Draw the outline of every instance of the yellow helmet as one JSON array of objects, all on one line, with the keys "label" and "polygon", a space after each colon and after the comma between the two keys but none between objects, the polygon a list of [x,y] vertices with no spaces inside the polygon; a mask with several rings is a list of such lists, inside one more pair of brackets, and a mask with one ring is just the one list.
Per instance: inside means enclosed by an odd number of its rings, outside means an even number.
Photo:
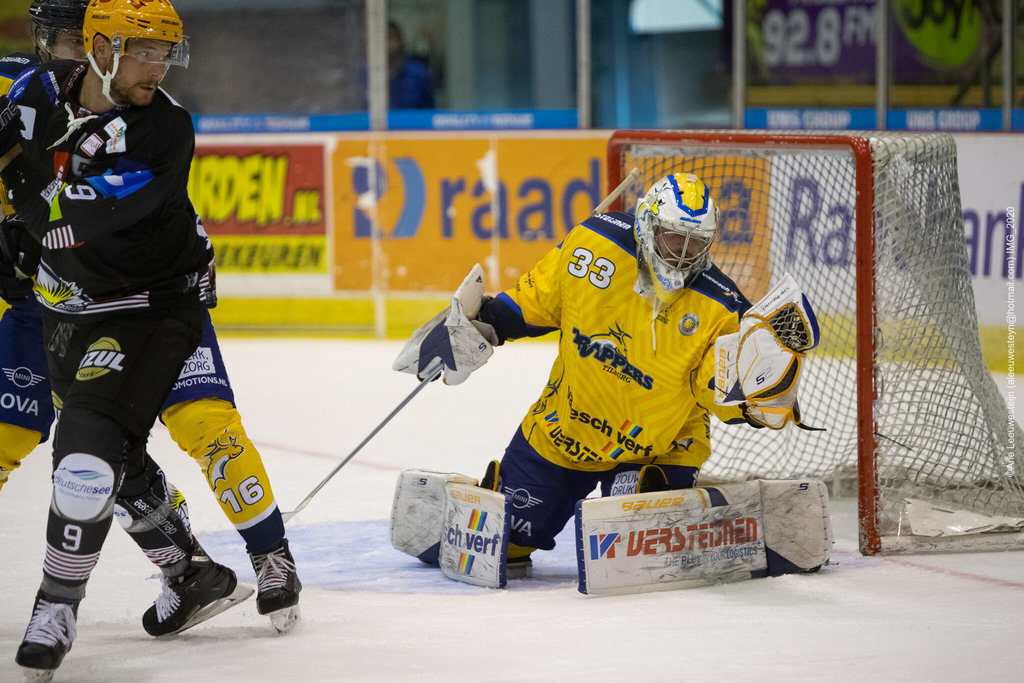
[{"label": "yellow helmet", "polygon": [[83,25],[84,48],[87,54],[92,52],[95,34],[102,34],[111,40],[117,54],[124,55],[126,41],[133,38],[142,38],[171,42],[175,45],[166,61],[170,64],[188,67],[188,38],[184,35],[182,20],[168,0],[91,0],[85,14]]}]

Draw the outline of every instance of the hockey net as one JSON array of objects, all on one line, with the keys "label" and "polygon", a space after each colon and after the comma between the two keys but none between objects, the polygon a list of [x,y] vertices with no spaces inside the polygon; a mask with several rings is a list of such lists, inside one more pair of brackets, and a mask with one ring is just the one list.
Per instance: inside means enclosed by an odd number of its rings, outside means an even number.
[{"label": "hockey net", "polygon": [[965,246],[954,139],[942,134],[841,133],[823,134],[723,131],[618,131],[607,148],[609,187],[615,187],[636,167],[640,174],[626,186],[619,208],[632,212],[637,200],[654,181],[672,172],[692,172],[707,183],[722,212],[713,259],[753,303],[790,271],[816,308],[823,342],[807,355],[800,386],[800,405],[804,423],[828,430],[813,433],[790,426],[778,432],[714,424],[711,455],[702,472],[702,482],[805,476],[822,477],[836,490],[857,488],[862,553],[1024,548],[1024,481],[1019,430],[982,358]]}]

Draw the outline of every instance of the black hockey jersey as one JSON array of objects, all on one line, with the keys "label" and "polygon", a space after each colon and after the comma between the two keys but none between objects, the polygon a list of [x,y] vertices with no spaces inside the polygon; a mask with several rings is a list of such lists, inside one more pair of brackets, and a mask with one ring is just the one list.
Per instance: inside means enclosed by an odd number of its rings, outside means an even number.
[{"label": "black hockey jersey", "polygon": [[88,64],[60,60],[23,73],[12,85],[8,96],[22,108],[24,152],[3,174],[4,184],[12,191],[14,206],[43,246],[37,279],[36,294],[45,307],[64,314],[103,314],[153,306],[210,305],[214,303],[212,246],[187,195],[188,174],[194,149],[194,132],[189,114],[160,89],[148,107],[119,107],[96,117],[78,107],[78,95]]}]

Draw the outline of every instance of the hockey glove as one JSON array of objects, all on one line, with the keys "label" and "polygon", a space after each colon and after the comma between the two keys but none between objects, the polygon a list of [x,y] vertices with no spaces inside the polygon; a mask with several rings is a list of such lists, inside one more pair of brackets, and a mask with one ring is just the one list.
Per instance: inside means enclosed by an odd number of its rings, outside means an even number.
[{"label": "hockey glove", "polygon": [[0,158],[21,142],[22,138],[21,132],[23,127],[20,108],[5,95],[0,97]]},{"label": "hockey glove", "polygon": [[11,268],[15,274],[22,278],[31,278],[36,274],[41,256],[41,245],[30,233],[26,224],[16,214],[5,217],[0,224],[0,259]]},{"label": "hockey glove", "polygon": [[6,216],[0,224],[0,298],[12,305],[26,302],[31,295],[33,284],[32,276],[35,272],[39,258],[39,245],[35,243],[21,222],[13,216]]},{"label": "hockey glove", "polygon": [[26,302],[31,295],[33,287],[33,280],[19,277],[11,266],[5,262],[0,264],[0,297],[10,305],[14,305]]},{"label": "hockey glove", "polygon": [[787,274],[782,281],[743,315],[738,333],[720,336],[716,341],[716,403],[723,405],[745,404],[744,417],[754,425],[780,429],[791,421],[800,426],[801,420],[797,400],[797,390],[804,354],[818,344],[820,334],[816,318],[809,302],[791,275]]},{"label": "hockey glove", "polygon": [[405,345],[393,364],[393,370],[414,374],[420,379],[424,379],[425,371],[436,357],[443,362],[443,376],[445,384],[454,385],[461,383],[474,371],[485,364],[493,352],[493,346],[499,342],[492,326],[475,319],[484,300],[483,270],[477,263],[453,295],[450,306],[416,331]]}]

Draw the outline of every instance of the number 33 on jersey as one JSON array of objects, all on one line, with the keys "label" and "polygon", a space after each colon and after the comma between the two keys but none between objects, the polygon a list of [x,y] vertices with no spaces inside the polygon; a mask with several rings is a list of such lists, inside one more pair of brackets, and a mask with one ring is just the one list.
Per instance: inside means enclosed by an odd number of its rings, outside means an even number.
[{"label": "number 33 on jersey", "polygon": [[547,330],[560,329],[559,356],[552,370],[546,390],[524,419],[522,429],[530,444],[545,458],[561,465],[579,469],[605,470],[625,462],[647,462],[657,457],[659,463],[699,467],[710,453],[708,430],[710,411],[727,421],[741,418],[738,408],[726,414],[716,406],[708,385],[714,375],[713,339],[738,328],[739,315],[750,305],[732,282],[714,265],[693,278],[678,300],[656,312],[634,288],[638,276],[633,216],[622,213],[597,214],[573,229],[562,242],[492,303],[504,310],[502,330],[518,332],[507,336],[532,336]]}]

